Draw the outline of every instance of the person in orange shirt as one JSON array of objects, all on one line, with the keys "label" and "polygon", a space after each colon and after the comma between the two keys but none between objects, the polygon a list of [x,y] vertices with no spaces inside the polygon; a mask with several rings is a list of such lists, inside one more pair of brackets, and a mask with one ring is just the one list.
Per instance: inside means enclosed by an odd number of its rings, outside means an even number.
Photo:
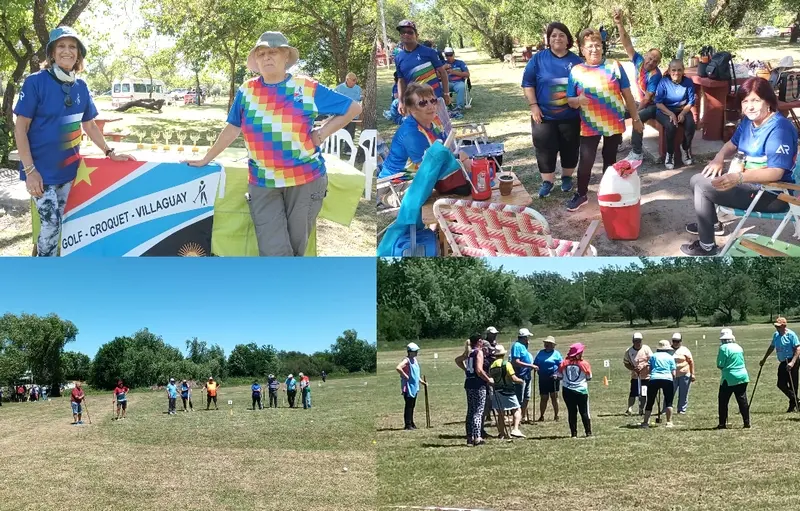
[{"label": "person in orange shirt", "polygon": [[207,406],[206,410],[209,410],[212,399],[215,406],[215,410],[218,410],[217,401],[217,392],[219,387],[219,383],[214,380],[213,377],[209,377],[207,382],[204,387],[206,391],[207,395]]}]

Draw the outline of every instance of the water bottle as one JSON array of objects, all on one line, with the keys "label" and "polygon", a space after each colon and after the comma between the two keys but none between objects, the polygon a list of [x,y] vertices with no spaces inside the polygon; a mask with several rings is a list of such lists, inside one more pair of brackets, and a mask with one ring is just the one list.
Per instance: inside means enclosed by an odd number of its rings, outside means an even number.
[{"label": "water bottle", "polygon": [[745,155],[742,151],[738,151],[731,161],[729,169],[729,173],[742,173],[744,170],[745,159]]}]

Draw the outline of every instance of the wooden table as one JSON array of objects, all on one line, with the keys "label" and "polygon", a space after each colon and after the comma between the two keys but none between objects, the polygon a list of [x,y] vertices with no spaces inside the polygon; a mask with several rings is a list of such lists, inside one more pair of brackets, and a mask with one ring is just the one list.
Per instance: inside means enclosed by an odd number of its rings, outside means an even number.
[{"label": "wooden table", "polygon": [[[697,68],[686,68],[685,76],[690,78],[695,85],[695,91],[698,99],[702,98],[702,106],[700,120],[704,140],[723,140],[724,134],[726,105],[731,85],[729,81],[712,80],[706,77],[697,76]],[[735,85],[741,85],[749,77],[737,77]]]},{"label": "wooden table", "polygon": [[[533,202],[533,198],[526,190],[515,174],[512,172],[514,178],[512,192],[510,195],[502,196],[499,190],[499,179],[495,179],[495,185],[492,189],[492,196],[487,202],[500,203],[509,205],[528,206]],[[442,195],[434,190],[430,197],[423,206],[422,211],[422,220],[425,225],[430,226],[438,224],[433,212],[433,205],[436,200],[440,198],[449,198],[468,199],[469,197],[454,195]]]}]

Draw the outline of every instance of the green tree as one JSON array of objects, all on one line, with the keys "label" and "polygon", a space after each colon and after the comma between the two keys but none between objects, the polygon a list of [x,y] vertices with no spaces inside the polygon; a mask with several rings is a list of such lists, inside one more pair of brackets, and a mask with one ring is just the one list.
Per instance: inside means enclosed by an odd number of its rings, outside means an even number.
[{"label": "green tree", "polygon": [[349,372],[374,372],[376,369],[376,347],[370,344],[366,341],[358,338],[358,333],[354,330],[346,330],[339,336],[331,347],[331,356],[333,363],[344,368]]},{"label": "green tree", "polygon": [[88,381],[91,374],[91,358],[85,354],[77,352],[68,351],[63,353],[61,357],[61,362],[64,378],[66,380]]}]

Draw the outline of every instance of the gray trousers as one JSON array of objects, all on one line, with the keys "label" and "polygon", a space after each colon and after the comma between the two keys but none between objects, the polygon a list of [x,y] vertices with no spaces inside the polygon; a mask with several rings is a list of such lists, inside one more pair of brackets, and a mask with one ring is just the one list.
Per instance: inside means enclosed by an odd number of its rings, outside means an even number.
[{"label": "gray trousers", "polygon": [[327,192],[328,177],[325,175],[312,182],[297,186],[282,188],[268,188],[249,185],[250,200],[249,205],[250,213],[254,224],[260,256],[304,256],[310,235],[314,227]]},{"label": "gray trousers", "polygon": [[61,231],[62,219],[69,192],[71,188],[71,182],[58,185],[44,185],[42,197],[33,199],[40,218],[40,232],[37,241],[37,256],[58,256],[58,247]]}]

